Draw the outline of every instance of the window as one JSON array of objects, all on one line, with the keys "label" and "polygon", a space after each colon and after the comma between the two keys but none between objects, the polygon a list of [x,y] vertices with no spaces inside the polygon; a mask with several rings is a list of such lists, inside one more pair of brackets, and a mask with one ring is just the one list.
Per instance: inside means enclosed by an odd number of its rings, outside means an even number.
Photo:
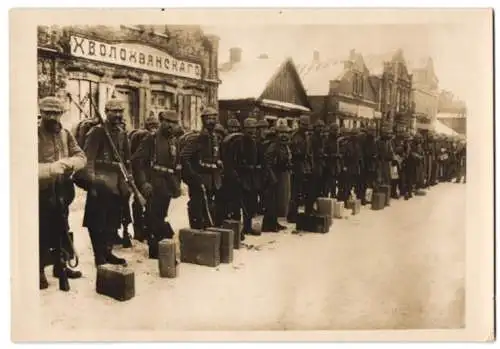
[{"label": "window", "polygon": [[84,112],[82,112],[78,109],[74,103],[71,104],[69,111],[69,118],[75,122],[83,119],[87,117],[92,118],[96,116],[94,108],[90,108],[89,98],[91,98],[93,103],[98,110],[99,106],[99,102],[98,83],[86,80],[69,80],[67,88],[72,95],[74,100],[81,106]]},{"label": "window", "polygon": [[154,108],[159,108],[168,110],[172,109],[174,95],[171,93],[159,91],[153,91],[151,95],[151,106]]},{"label": "window", "polygon": [[358,92],[358,75],[355,73],[354,72],[353,79],[353,93],[355,96]]},{"label": "window", "polygon": [[201,130],[202,127],[201,116],[202,99],[200,96],[192,95],[185,95],[179,97],[179,112],[181,116],[181,121],[182,127],[191,130]]}]

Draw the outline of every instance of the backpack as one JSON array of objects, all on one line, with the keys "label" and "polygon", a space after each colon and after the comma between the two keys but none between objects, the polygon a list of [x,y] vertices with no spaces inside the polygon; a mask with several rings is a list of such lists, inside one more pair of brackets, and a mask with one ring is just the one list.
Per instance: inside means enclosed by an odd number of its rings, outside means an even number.
[{"label": "backpack", "polygon": [[233,159],[227,157],[231,154],[228,150],[232,149],[232,145],[237,141],[242,139],[243,135],[244,134],[240,132],[236,132],[226,136],[223,140],[221,144],[220,151],[221,159],[223,163],[227,163]]},{"label": "backpack", "polygon": [[128,137],[129,141],[131,154],[135,153],[139,147],[140,143],[150,134],[148,130],[142,129],[134,129],[128,133]]},{"label": "backpack", "polygon": [[185,133],[181,136],[178,139],[178,151],[180,155],[181,153],[183,148],[188,144],[196,139],[199,134],[199,132],[197,131],[190,131],[186,133]]},{"label": "backpack", "polygon": [[96,119],[94,119],[87,118],[80,121],[73,127],[72,132],[79,146],[83,149],[88,134],[91,129],[96,126],[99,125],[99,121]]}]

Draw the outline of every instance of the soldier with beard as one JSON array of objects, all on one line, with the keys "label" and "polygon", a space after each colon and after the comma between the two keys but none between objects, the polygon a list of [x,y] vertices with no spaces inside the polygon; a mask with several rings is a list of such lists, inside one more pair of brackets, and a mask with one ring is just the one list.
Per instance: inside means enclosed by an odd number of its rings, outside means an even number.
[{"label": "soldier with beard", "polygon": [[314,166],[313,157],[312,145],[310,133],[310,118],[306,115],[302,115],[299,120],[299,128],[291,134],[290,146],[292,157],[293,171],[291,177],[291,196],[289,210],[287,220],[291,223],[296,223],[298,213],[298,209],[301,203],[305,202],[305,214],[313,214],[313,206],[315,202],[315,198],[311,189],[313,185],[312,181],[313,177],[312,175]]},{"label": "soldier with beard", "polygon": [[265,182],[264,193],[265,211],[262,226],[262,231],[269,232],[277,232],[288,228],[278,223],[278,207],[279,183],[283,173],[291,169],[291,155],[288,146],[288,137],[289,129],[286,123],[279,123],[273,131],[268,133],[265,149],[265,162],[269,180]]},{"label": "soldier with beard", "polygon": [[138,187],[147,200],[147,209],[145,217],[148,221],[149,232],[147,232],[150,258],[158,258],[158,242],[165,238],[172,239],[174,234],[173,230],[169,223],[165,223],[165,219],[168,215],[171,200],[179,197],[181,193],[180,163],[177,148],[177,142],[175,132],[179,120],[174,110],[160,114],[160,130],[154,134],[149,134],[140,144],[132,159]]},{"label": "soldier with beard", "polygon": [[[86,158],[83,151],[78,145],[73,135],[61,126],[60,119],[64,111],[63,103],[57,97],[46,97],[40,101],[41,120],[38,126],[38,169],[39,193],[39,289],[45,289],[49,286],[44,270],[46,265],[51,263],[49,259],[51,249],[57,250],[60,244],[59,239],[64,232],[60,231],[60,227],[56,222],[65,221],[65,226],[69,228],[68,222],[69,206],[73,200],[75,195],[73,183],[70,177],[73,172],[83,169],[86,163]],[[78,278],[82,276],[81,272],[67,269],[67,278]],[[58,278],[61,272],[58,263],[54,263],[53,276]],[[56,203],[58,200],[63,203],[63,212],[58,211]],[[56,186],[63,189],[57,191]]]},{"label": "soldier with beard", "polygon": [[126,265],[126,260],[112,254],[113,238],[120,226],[122,217],[121,206],[124,200],[130,196],[130,192],[120,169],[118,160],[115,156],[106,136],[104,128],[106,128],[122,160],[130,174],[130,148],[126,132],[122,127],[124,106],[122,101],[112,99],[105,104],[106,120],[103,125],[97,125],[90,130],[85,141],[84,150],[88,161],[86,169],[90,182],[90,186],[86,201],[83,226],[88,228],[93,249],[96,267],[105,263],[121,265]]},{"label": "soldier with beard", "polygon": [[244,120],[243,135],[234,139],[224,151],[224,164],[225,170],[224,175],[228,180],[227,182],[230,186],[227,191],[231,193],[235,202],[239,203],[243,213],[243,224],[242,241],[245,235],[261,235],[252,229],[252,219],[255,215],[257,207],[257,187],[258,167],[259,163],[256,127],[257,123],[256,119],[250,117]]},{"label": "soldier with beard", "polygon": [[[184,182],[188,185],[189,191],[188,214],[190,218],[190,226],[194,229],[205,229],[213,224],[217,226],[222,224],[223,215],[220,214],[221,201],[220,203],[219,191],[221,187],[221,177],[223,166],[220,156],[220,144],[215,133],[215,126],[218,120],[218,114],[215,108],[207,107],[201,114],[203,127],[200,133],[193,136],[183,147],[180,155]],[[213,222],[214,213],[216,213],[217,221]],[[218,206],[217,213],[215,207]]]},{"label": "soldier with beard", "polygon": [[[370,125],[366,130],[366,133],[362,144],[363,162],[365,166],[362,177],[362,182],[361,189],[362,193],[366,193],[367,188],[374,190],[376,186],[378,174],[377,171],[379,163],[376,134],[376,130],[374,126]],[[360,199],[361,199],[362,205],[366,205],[366,195],[363,194]]]}]

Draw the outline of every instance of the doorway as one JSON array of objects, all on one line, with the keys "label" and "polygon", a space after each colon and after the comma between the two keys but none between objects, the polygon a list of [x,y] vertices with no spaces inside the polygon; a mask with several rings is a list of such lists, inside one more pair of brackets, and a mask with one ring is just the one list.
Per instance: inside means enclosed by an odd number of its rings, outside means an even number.
[{"label": "doorway", "polygon": [[115,97],[124,101],[125,103],[124,118],[126,125],[127,130],[137,129],[140,127],[139,112],[139,94],[137,89],[126,87],[119,87],[117,86],[115,90]]}]

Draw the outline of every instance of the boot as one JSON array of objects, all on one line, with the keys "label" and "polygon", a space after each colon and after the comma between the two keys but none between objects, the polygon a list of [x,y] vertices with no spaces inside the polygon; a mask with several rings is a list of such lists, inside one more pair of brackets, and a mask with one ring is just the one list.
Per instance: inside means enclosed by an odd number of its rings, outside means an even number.
[{"label": "boot", "polygon": [[148,242],[148,246],[149,258],[152,259],[158,259],[158,248],[159,250],[158,244],[158,240],[151,238]]},{"label": "boot", "polygon": [[126,266],[127,264],[126,260],[122,258],[120,258],[116,256],[111,252],[109,252],[109,253],[106,257],[106,262],[110,264],[117,265],[121,265]]},{"label": "boot", "polygon": [[[70,279],[77,279],[82,277],[82,273],[79,271],[74,270],[67,268],[66,271],[67,277]],[[60,267],[59,267],[55,265],[53,267],[53,277],[58,278],[59,278],[60,272]]]},{"label": "boot", "polygon": [[248,223],[244,224],[243,234],[246,235],[260,236],[261,234],[261,232],[258,232],[253,229],[252,229],[251,225],[251,221],[250,223],[246,222]]},{"label": "boot", "polygon": [[274,221],[273,223],[273,219],[265,215],[262,224],[262,231],[265,232],[279,232],[277,220],[274,220],[275,222]]},{"label": "boot", "polygon": [[279,223],[277,223],[277,226],[278,230],[282,231],[283,230],[287,230],[288,228],[286,226],[282,225]]},{"label": "boot", "polygon": [[134,223],[133,225],[134,235],[133,239],[140,242],[143,242],[145,238],[144,237],[144,233],[142,228],[140,224]]},{"label": "boot", "polygon": [[40,290],[47,289],[49,285],[44,271],[42,268],[39,273],[39,288]]}]

